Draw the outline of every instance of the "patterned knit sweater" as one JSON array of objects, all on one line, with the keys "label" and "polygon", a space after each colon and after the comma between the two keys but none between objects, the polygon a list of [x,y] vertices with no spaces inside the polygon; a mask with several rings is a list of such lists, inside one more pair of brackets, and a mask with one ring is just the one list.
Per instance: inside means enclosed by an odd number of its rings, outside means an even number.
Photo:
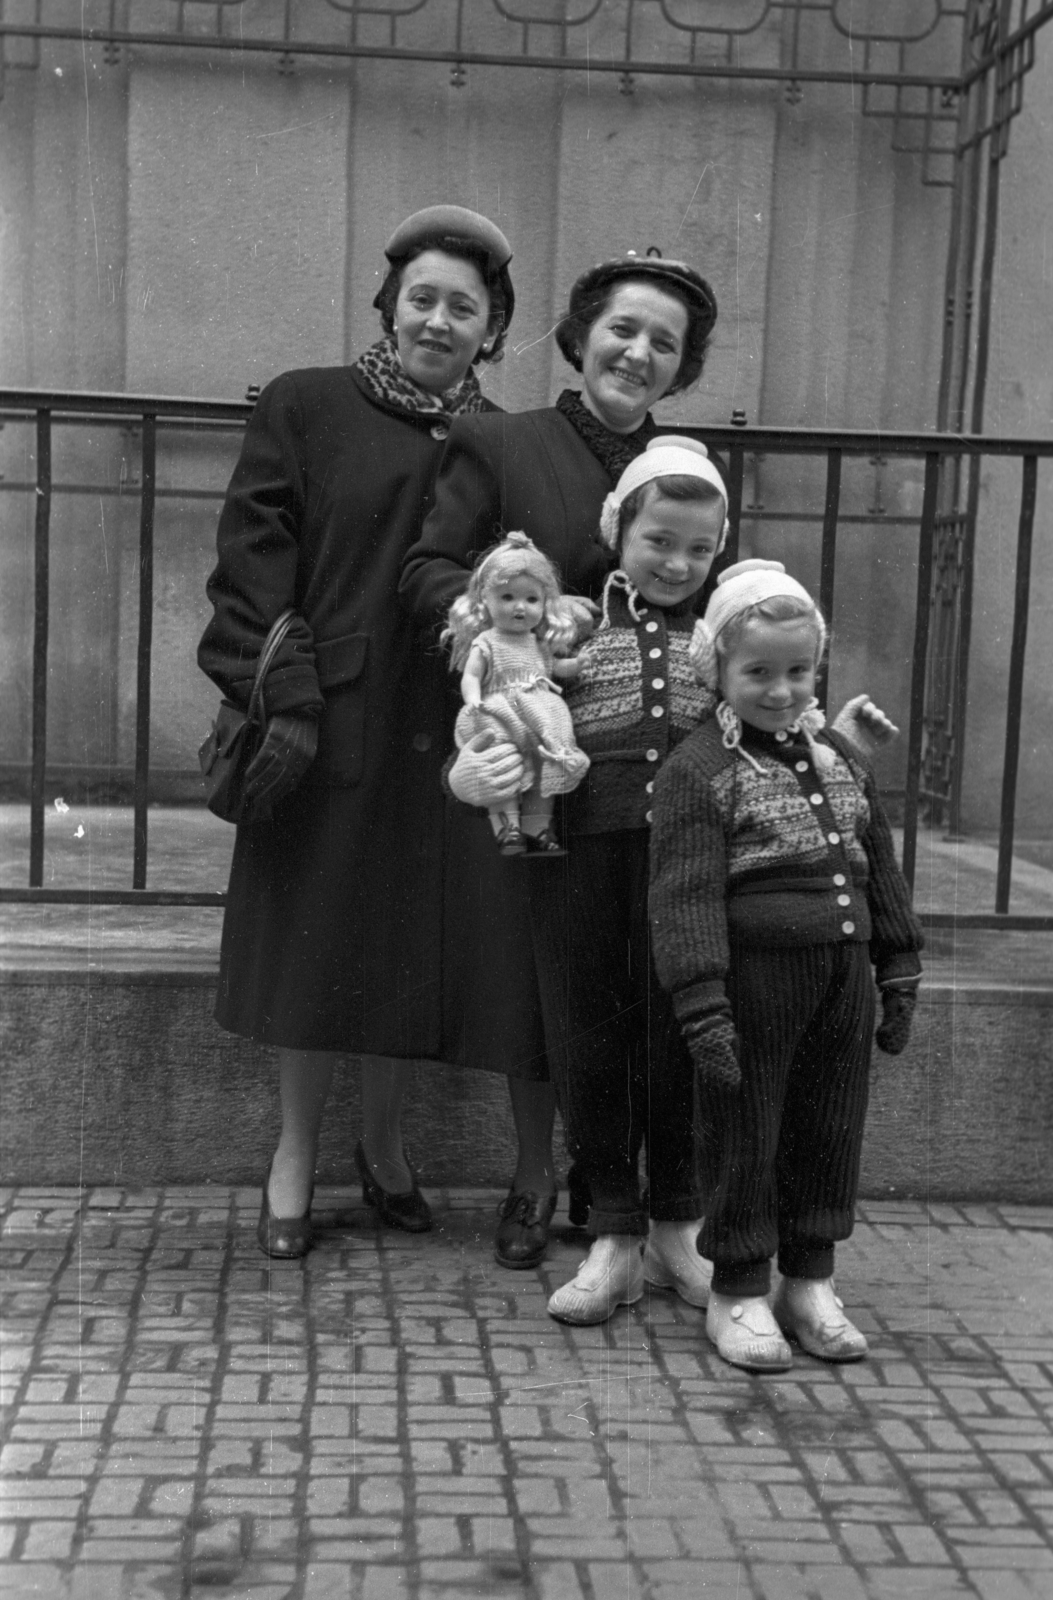
[{"label": "patterned knit sweater", "polygon": [[566,703],[573,719],[576,741],[590,758],[592,765],[580,787],[566,799],[563,826],[567,834],[596,833],[649,827],[656,772],[669,753],[715,709],[715,695],[697,681],[688,653],[698,619],[688,604],[668,609],[646,602],[619,571],[608,578],[603,597],[603,621],[584,649],[582,674],[565,688]]},{"label": "patterned knit sweater", "polygon": [[664,766],[655,788],[649,904],[656,969],[682,1023],[722,1007],[732,945],[787,947],[846,942],[868,943],[878,982],[918,975],[923,936],[894,853],[890,829],[870,769],[845,739],[828,731],[817,738],[837,753],[831,770],[819,775],[804,737],[744,728],[742,746],[756,764],[725,748],[715,720],[693,732]]}]

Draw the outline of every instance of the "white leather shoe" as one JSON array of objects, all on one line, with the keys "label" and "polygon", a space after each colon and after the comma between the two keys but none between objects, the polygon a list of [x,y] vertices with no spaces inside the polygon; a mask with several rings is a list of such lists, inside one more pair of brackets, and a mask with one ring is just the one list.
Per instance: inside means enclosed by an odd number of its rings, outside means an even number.
[{"label": "white leather shoe", "polygon": [[767,1299],[762,1297],[734,1297],[710,1292],[705,1331],[721,1357],[730,1364],[749,1371],[776,1372],[788,1370],[792,1364],[792,1353],[778,1326]]},{"label": "white leather shoe", "polygon": [[867,1337],[844,1315],[843,1302],[835,1295],[833,1279],[819,1280],[783,1278],[778,1288],[773,1308],[774,1316],[784,1333],[812,1355],[829,1362],[850,1362],[863,1359],[868,1353]]},{"label": "white leather shoe", "polygon": [[636,1303],[642,1296],[644,1281],[640,1239],[626,1235],[603,1235],[596,1239],[574,1278],[555,1292],[548,1302],[548,1312],[554,1319],[577,1325],[588,1325],[607,1321],[619,1305]]},{"label": "white leather shoe", "polygon": [[652,1288],[671,1289],[686,1303],[704,1309],[708,1301],[712,1267],[698,1252],[696,1243],[702,1219],[688,1221],[652,1221],[643,1259],[644,1278]]}]

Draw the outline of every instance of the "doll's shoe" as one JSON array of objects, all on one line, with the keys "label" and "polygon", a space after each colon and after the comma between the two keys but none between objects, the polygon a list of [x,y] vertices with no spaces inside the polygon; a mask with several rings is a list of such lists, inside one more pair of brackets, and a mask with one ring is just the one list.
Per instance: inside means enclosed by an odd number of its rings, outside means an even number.
[{"label": "doll's shoe", "polygon": [[691,1221],[652,1221],[643,1259],[644,1278],[653,1289],[673,1289],[682,1301],[697,1308],[705,1308],[709,1300],[711,1265],[698,1253],[697,1240],[701,1224],[700,1219]]},{"label": "doll's shoe", "polygon": [[410,1171],[412,1186],[410,1191],[403,1193],[393,1193],[386,1190],[378,1183],[370,1170],[361,1140],[355,1148],[355,1159],[362,1181],[363,1202],[372,1207],[379,1222],[413,1233],[424,1233],[432,1228],[431,1212],[418,1186],[416,1176]]},{"label": "doll's shoe", "polygon": [[755,1372],[779,1372],[789,1370],[792,1364],[792,1352],[781,1332],[766,1298],[729,1296],[710,1291],[706,1321],[706,1333],[722,1358],[731,1365]]},{"label": "doll's shoe", "polygon": [[575,1278],[556,1291],[549,1300],[547,1310],[554,1319],[577,1325],[589,1325],[607,1321],[619,1305],[635,1303],[642,1297],[644,1282],[640,1240],[629,1235],[602,1235],[596,1239]]},{"label": "doll's shoe", "polygon": [[526,853],[528,847],[526,838],[519,828],[513,824],[505,823],[495,837],[499,851],[505,856],[518,856]]},{"label": "doll's shoe", "polygon": [[775,1298],[773,1313],[783,1332],[810,1354],[830,1362],[851,1362],[863,1359],[868,1353],[867,1337],[844,1315],[843,1303],[834,1291],[833,1279],[819,1280],[783,1277]]},{"label": "doll's shoe", "polygon": [[306,1212],[296,1218],[277,1218],[270,1211],[268,1191],[273,1160],[263,1182],[261,1209],[257,1229],[257,1242],[262,1252],[269,1257],[277,1259],[298,1259],[306,1255],[313,1246],[313,1233],[310,1217],[311,1202],[310,1198]]},{"label": "doll's shoe", "polygon": [[554,830],[550,827],[535,835],[525,834],[527,849],[530,854],[553,857],[561,857],[567,854]]},{"label": "doll's shoe", "polygon": [[536,1267],[544,1257],[557,1200],[557,1192],[544,1198],[532,1191],[516,1192],[513,1188],[498,1207],[500,1222],[494,1239],[494,1257],[498,1264],[510,1270],[527,1270]]}]

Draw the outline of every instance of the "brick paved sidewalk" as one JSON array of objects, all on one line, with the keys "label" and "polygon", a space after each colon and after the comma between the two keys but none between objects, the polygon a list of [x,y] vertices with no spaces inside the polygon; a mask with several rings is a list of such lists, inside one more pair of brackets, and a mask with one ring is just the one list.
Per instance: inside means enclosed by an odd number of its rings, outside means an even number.
[{"label": "brick paved sidewalk", "polygon": [[348,1191],[322,1191],[322,1241],[305,1263],[267,1264],[254,1245],[257,1192],[175,1188],[159,1191],[0,1190],[5,1282],[4,1434],[0,1593],[5,1600],[184,1600],[203,1595],[279,1600],[431,1600],[486,1596],[531,1600],[729,1600],[1038,1600],[1053,1592],[1053,1209],[869,1203],[840,1259],[839,1290],[874,1346],[870,1361],[832,1368],[801,1354],[787,1376],[757,1379],[725,1367],[705,1345],[701,1314],[658,1292],[599,1329],[569,1330],[547,1319],[544,1300],[581,1259],[581,1241],[561,1232],[541,1273],[508,1274],[491,1261],[494,1194],[436,1195],[438,1231],[424,1240],[376,1230]]}]

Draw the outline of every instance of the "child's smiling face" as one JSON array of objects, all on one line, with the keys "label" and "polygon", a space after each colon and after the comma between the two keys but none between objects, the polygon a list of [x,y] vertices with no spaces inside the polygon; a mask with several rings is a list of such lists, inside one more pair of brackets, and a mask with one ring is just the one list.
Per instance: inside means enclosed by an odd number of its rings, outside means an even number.
[{"label": "child's smiling face", "polygon": [[722,662],[720,676],[724,698],[743,722],[768,733],[786,729],[797,720],[814,696],[819,642],[814,622],[807,617],[776,621],[755,616],[747,624],[728,657]]},{"label": "child's smiling face", "polygon": [[683,501],[666,498],[652,485],[638,514],[624,534],[619,564],[641,596],[649,603],[667,607],[687,600],[701,589],[720,545],[725,519],[725,504],[719,497],[704,501]]},{"label": "child's smiling face", "polygon": [[485,593],[485,605],[494,627],[501,633],[524,634],[532,631],[540,624],[544,612],[545,596],[541,585],[527,574],[521,574],[502,582],[497,582],[488,586]]}]

